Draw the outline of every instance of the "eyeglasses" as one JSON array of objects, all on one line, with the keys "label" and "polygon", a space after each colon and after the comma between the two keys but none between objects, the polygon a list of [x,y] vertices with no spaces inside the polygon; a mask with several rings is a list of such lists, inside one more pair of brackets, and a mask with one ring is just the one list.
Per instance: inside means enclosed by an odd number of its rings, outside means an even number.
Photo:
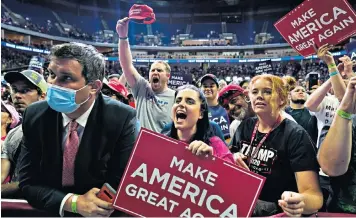
[{"label": "eyeglasses", "polygon": [[116,97],[119,101],[123,101],[125,99],[121,94],[111,91],[113,90],[106,89],[102,89],[102,93],[105,95],[110,96],[108,97],[116,96]]},{"label": "eyeglasses", "polygon": [[102,93],[105,95],[110,96],[112,96],[116,94],[111,91],[112,90],[106,89],[102,89]]}]

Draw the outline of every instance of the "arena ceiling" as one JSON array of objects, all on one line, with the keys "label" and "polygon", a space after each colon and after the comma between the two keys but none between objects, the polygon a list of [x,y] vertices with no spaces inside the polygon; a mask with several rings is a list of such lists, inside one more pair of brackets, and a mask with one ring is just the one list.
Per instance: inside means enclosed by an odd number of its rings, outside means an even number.
[{"label": "arena ceiling", "polygon": [[270,8],[279,7],[292,7],[299,4],[304,0],[134,0],[136,1],[130,0],[53,0],[18,0],[24,2],[38,4],[43,4],[47,5],[51,3],[55,4],[62,1],[68,1],[68,3],[73,3],[81,5],[90,6],[96,5],[102,8],[116,8],[118,7],[122,10],[127,10],[131,5],[135,4],[147,4],[154,8],[157,11],[163,12],[168,11],[176,11],[182,9],[199,12],[210,12],[215,13],[230,12],[236,10],[250,10],[257,9],[263,7],[272,7]]},{"label": "arena ceiling", "polygon": [[[264,11],[265,14],[272,13],[280,13],[283,15],[304,1],[302,0],[17,0],[22,2],[42,5],[53,9],[70,11],[84,15],[89,15],[90,11],[85,9],[88,7],[97,7],[125,12],[129,11],[129,8],[134,4],[146,4],[152,7],[156,13],[178,13],[195,14],[200,13],[207,14],[205,13],[217,14],[236,13],[237,15],[252,12]],[[356,0],[348,0],[355,8],[356,4]],[[274,10],[274,12],[270,12],[267,10]]]}]

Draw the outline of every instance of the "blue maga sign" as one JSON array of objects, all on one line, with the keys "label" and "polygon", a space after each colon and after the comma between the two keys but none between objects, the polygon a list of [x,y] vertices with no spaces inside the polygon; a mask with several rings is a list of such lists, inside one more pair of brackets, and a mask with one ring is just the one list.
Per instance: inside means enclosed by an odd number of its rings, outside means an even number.
[{"label": "blue maga sign", "polygon": [[267,60],[263,61],[254,63],[255,71],[256,74],[258,75],[262,74],[271,73],[273,72],[273,68],[271,60]]},{"label": "blue maga sign", "polygon": [[191,84],[193,80],[192,78],[192,74],[188,74],[181,72],[176,71],[172,71],[170,77],[170,78],[168,82],[168,87],[175,90],[176,89],[181,86],[188,84]]},{"label": "blue maga sign", "polygon": [[42,69],[45,62],[45,59],[39,56],[33,56],[30,61],[29,65],[29,69],[35,70],[40,69]]}]

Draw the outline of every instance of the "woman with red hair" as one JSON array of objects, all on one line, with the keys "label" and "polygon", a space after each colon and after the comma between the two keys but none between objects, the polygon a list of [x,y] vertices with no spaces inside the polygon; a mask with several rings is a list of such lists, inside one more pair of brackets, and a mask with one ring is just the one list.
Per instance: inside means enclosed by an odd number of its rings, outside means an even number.
[{"label": "woman with red hair", "polygon": [[267,178],[260,195],[260,200],[265,206],[254,214],[260,216],[265,216],[283,212],[289,216],[300,216],[304,214],[311,214],[317,212],[322,206],[323,202],[323,198],[318,181],[318,175],[319,167],[316,158],[316,152],[308,134],[303,128],[294,122],[285,118],[281,112],[287,104],[287,91],[282,79],[276,76],[267,74],[254,77],[249,84],[249,96],[252,108],[256,115],[255,117],[244,120],[240,125],[233,139],[232,144],[239,152],[235,154],[237,164]]}]

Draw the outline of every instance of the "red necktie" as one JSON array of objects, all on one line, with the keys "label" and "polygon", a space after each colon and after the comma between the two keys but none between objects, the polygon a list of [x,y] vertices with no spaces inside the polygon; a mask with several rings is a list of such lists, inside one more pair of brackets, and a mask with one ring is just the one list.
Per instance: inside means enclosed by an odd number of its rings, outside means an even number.
[{"label": "red necktie", "polygon": [[69,129],[68,134],[65,145],[63,155],[63,160],[62,181],[62,186],[73,186],[74,184],[74,176],[75,160],[79,145],[79,139],[77,131],[78,125],[78,123],[72,120],[69,124]]}]

